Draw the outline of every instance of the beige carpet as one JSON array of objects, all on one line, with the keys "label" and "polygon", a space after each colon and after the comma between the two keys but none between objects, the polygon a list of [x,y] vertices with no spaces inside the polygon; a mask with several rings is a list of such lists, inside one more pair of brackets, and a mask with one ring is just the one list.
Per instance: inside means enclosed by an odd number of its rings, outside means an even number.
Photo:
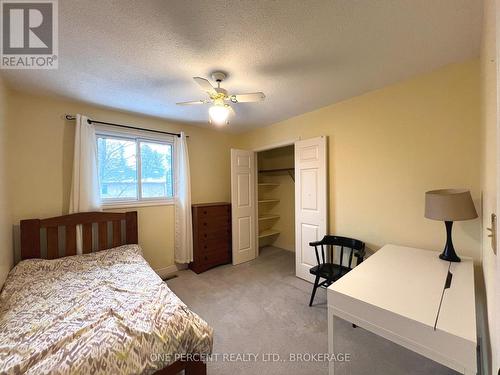
[{"label": "beige carpet", "polygon": [[[215,329],[214,346],[215,360],[208,364],[208,373],[212,375],[259,374],[328,374],[327,363],[310,356],[315,353],[327,353],[327,335],[326,292],[322,289],[317,292],[314,307],[308,306],[312,285],[294,276],[294,254],[280,249],[270,248],[261,249],[261,254],[256,260],[237,266],[229,265],[218,267],[198,275],[188,270],[178,272],[178,277],[167,281],[168,285],[189,307],[207,321]],[[380,374],[393,375],[455,374],[457,373],[360,328],[355,329],[347,322],[337,318],[335,344],[338,352],[350,353],[351,361],[336,365],[336,375]],[[304,360],[296,361],[298,355],[302,355]]]}]

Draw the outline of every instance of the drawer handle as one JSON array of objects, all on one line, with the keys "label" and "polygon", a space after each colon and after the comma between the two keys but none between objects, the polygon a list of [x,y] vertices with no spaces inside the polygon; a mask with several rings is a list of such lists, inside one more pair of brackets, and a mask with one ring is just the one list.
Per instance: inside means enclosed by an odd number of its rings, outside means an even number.
[{"label": "drawer handle", "polygon": [[434,325],[434,331],[436,331],[436,329],[440,313],[444,295],[446,289],[450,288],[452,283],[453,274],[448,270],[447,275],[445,282],[445,283],[441,296],[441,298],[439,306]]},{"label": "drawer handle", "polygon": [[207,249],[207,245],[204,245],[204,248]]},{"label": "drawer handle", "polygon": [[443,288],[447,289],[451,287],[451,286],[453,275],[452,273],[448,271],[447,278],[446,277],[445,287]]},{"label": "drawer handle", "polygon": [[207,238],[207,234],[204,234],[204,237]]},{"label": "drawer handle", "polygon": [[205,226],[207,226],[207,223],[205,222],[202,224]]},{"label": "drawer handle", "polygon": [[204,214],[207,214],[207,211],[205,209]]}]

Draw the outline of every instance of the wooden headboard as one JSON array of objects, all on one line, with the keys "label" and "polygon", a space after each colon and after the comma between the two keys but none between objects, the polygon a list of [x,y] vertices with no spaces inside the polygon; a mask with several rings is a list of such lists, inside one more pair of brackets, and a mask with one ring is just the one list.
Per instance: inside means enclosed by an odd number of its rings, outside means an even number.
[{"label": "wooden headboard", "polygon": [[[99,212],[92,212],[78,213],[44,219],[37,219],[21,220],[20,224],[21,238],[21,259],[42,258],[42,250],[46,242],[46,259],[53,259],[76,254],[77,243],[76,238],[76,231],[77,225],[82,225],[82,253],[90,253],[94,250],[103,250],[125,244],[138,244],[137,211],[123,213]],[[122,221],[126,222],[122,231]],[[112,229],[108,232],[108,222]],[[44,245],[40,242],[44,238]],[[45,239],[42,235],[45,230]],[[59,237],[60,232],[65,234]],[[92,246],[96,242],[98,246]]]}]

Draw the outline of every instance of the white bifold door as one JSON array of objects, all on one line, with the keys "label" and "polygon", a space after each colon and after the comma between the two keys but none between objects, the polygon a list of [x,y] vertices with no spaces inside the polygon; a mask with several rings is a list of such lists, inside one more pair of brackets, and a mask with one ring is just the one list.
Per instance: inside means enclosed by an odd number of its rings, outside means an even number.
[{"label": "white bifold door", "polygon": [[256,258],[257,249],[256,204],[255,177],[255,153],[251,151],[231,149],[231,186],[232,208],[232,261],[234,265],[242,263]]},{"label": "white bifold door", "polygon": [[317,264],[314,249],[308,243],[320,240],[327,232],[327,170],[326,137],[321,137],[297,141],[295,145],[295,232],[296,273],[297,277],[313,282],[315,277],[309,273],[310,268]]},{"label": "white bifold door", "polygon": [[[308,243],[321,239],[327,232],[327,153],[326,137],[318,137],[295,142],[295,232],[296,276],[305,280],[313,282],[313,279],[308,270],[316,264],[314,249]],[[231,149],[231,175],[233,264],[238,264],[254,259],[257,254],[258,239],[257,230],[257,199],[256,186],[257,182],[255,152],[251,151]]]}]

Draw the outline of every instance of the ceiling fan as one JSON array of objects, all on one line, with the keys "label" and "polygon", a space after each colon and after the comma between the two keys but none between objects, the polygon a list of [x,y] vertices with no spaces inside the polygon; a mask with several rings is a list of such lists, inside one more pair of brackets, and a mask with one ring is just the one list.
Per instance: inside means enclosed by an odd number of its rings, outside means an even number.
[{"label": "ceiling fan", "polygon": [[215,72],[211,74],[212,79],[217,83],[217,87],[213,87],[211,83],[206,79],[199,77],[193,77],[194,81],[208,94],[209,99],[176,103],[178,105],[188,105],[211,104],[213,105],[209,108],[209,122],[218,125],[229,124],[229,115],[235,113],[232,107],[229,103],[235,104],[240,103],[261,101],[265,99],[265,95],[261,92],[241,94],[230,94],[224,89],[220,87],[221,82],[228,76],[222,72]]}]

